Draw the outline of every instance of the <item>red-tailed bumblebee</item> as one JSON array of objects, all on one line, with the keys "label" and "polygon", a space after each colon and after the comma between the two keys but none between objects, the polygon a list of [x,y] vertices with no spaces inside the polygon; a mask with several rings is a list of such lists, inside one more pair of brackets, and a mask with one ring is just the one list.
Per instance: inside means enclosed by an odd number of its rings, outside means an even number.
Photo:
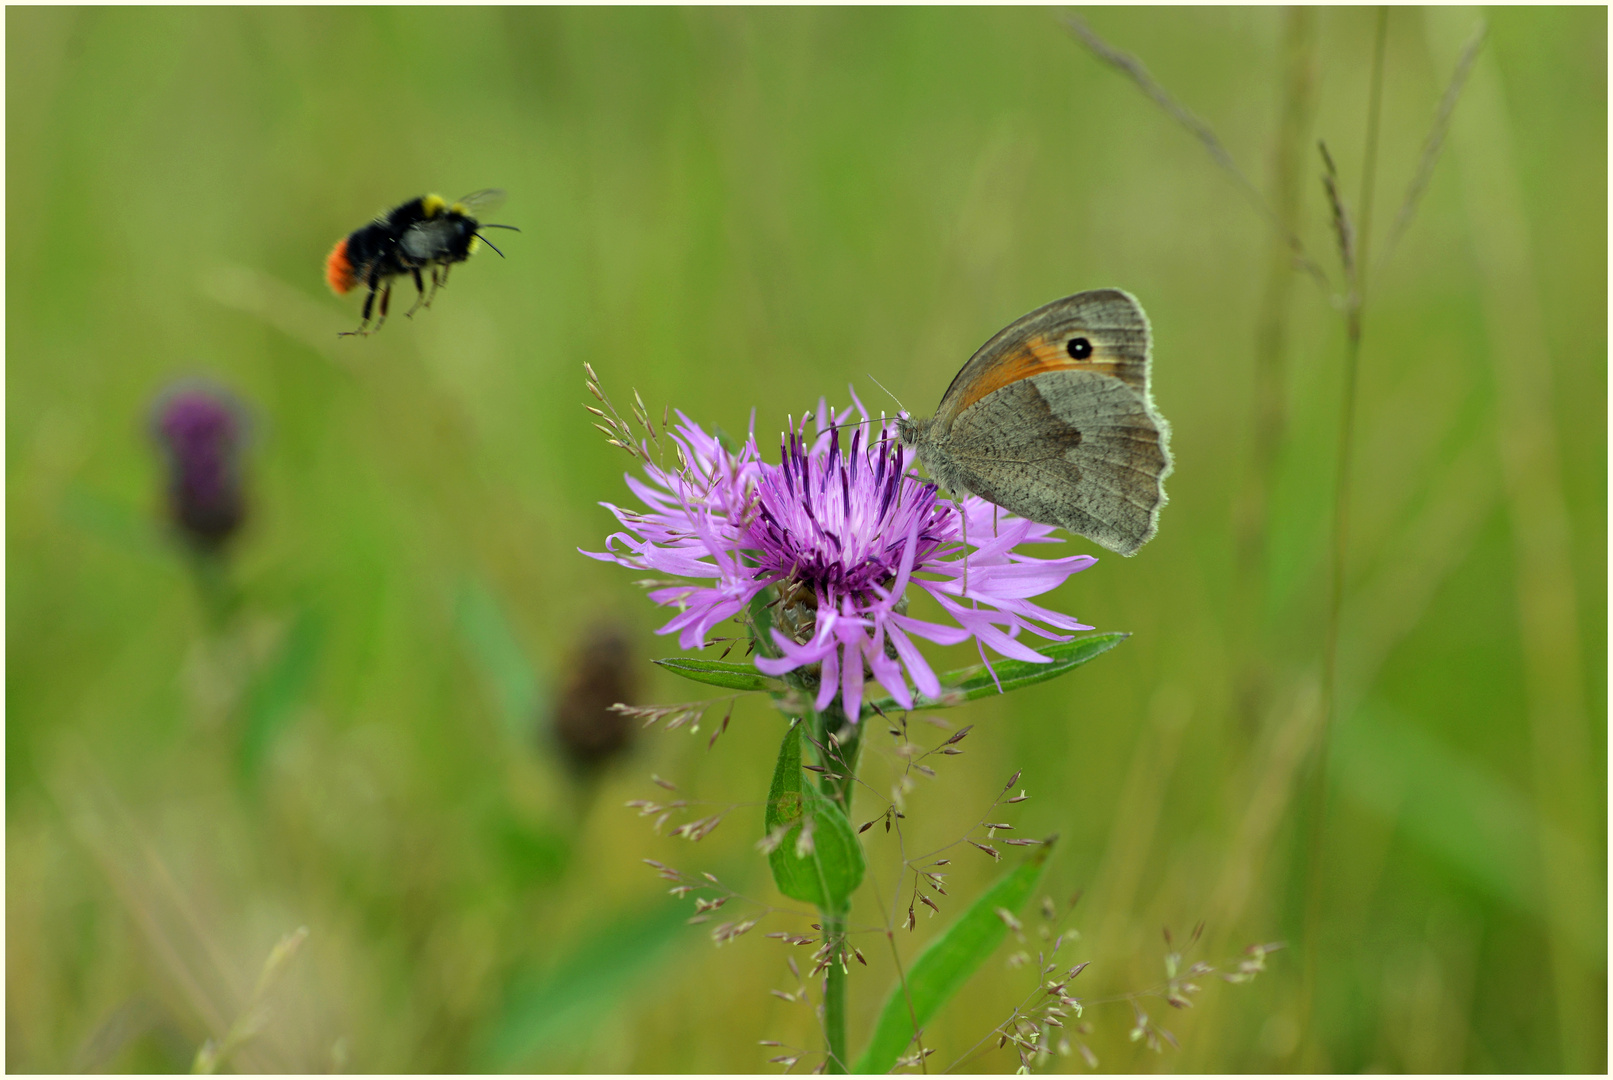
[{"label": "red-tailed bumblebee", "polygon": [[[417,288],[417,301],[406,314],[411,317],[421,306],[429,307],[438,288],[446,284],[452,264],[465,261],[483,242],[503,258],[502,253],[478,233],[480,229],[500,228],[520,231],[514,226],[482,223],[477,216],[494,210],[504,199],[504,191],[490,188],[467,195],[451,205],[439,195],[429,194],[409,200],[338,241],[326,260],[326,278],[334,292],[342,296],[360,285],[368,288],[359,329],[342,335],[365,334],[378,330],[388,315],[392,278],[410,274]],[[432,289],[427,293],[421,271],[430,269]],[[372,314],[379,314],[371,327]]]}]

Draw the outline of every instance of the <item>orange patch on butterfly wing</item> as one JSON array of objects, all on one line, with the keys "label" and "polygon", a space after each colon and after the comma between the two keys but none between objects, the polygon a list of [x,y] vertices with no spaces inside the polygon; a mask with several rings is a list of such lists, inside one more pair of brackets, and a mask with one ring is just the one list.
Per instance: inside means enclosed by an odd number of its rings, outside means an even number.
[{"label": "orange patch on butterfly wing", "polygon": [[348,237],[343,237],[336,244],[327,258],[326,267],[326,279],[333,291],[339,295],[345,294],[352,289],[356,279],[353,267],[347,255]]},{"label": "orange patch on butterfly wing", "polygon": [[1019,344],[996,360],[975,380],[966,386],[954,412],[959,413],[998,390],[1027,378],[1053,371],[1068,370],[1088,370],[1103,374],[1118,375],[1120,365],[1111,357],[1104,355],[1109,351],[1101,346],[1087,360],[1077,360],[1070,356],[1064,338],[1054,342],[1038,335]]}]

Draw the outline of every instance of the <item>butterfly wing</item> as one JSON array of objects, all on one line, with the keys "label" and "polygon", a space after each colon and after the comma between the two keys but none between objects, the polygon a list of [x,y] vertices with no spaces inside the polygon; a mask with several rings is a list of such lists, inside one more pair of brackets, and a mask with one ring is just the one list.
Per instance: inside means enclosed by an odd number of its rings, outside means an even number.
[{"label": "butterfly wing", "polygon": [[949,487],[966,489],[1015,513],[1045,523],[1057,524],[1129,556],[1155,534],[1159,510],[1166,500],[1162,482],[1170,471],[1169,426],[1153,407],[1149,388],[1150,338],[1146,317],[1134,299],[1119,290],[1100,290],[1059,300],[1022,318],[989,341],[962,370],[944,398],[928,433],[956,476]]},{"label": "butterfly wing", "polygon": [[[1105,289],[1085,292],[1055,301],[1016,320],[981,347],[959,372],[942,398],[935,420],[948,424],[969,406],[1012,382],[1053,370],[1086,370],[1113,376],[1149,402],[1150,330],[1146,315],[1135,299],[1121,290]],[[1081,358],[1081,349],[1070,346],[1084,338],[1091,347],[1091,354]]]}]

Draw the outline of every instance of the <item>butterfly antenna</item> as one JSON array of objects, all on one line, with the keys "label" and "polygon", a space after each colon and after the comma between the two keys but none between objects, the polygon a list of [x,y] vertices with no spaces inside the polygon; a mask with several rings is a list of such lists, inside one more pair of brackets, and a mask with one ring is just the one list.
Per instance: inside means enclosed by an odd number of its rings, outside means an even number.
[{"label": "butterfly antenna", "polygon": [[890,418],[883,416],[877,417],[872,417],[835,425],[840,428],[846,428],[872,424],[878,425],[891,423]]},{"label": "butterfly antenna", "polygon": [[870,380],[895,401],[899,409],[904,413],[908,412],[905,407],[895,395],[885,387],[873,376],[869,374]]}]

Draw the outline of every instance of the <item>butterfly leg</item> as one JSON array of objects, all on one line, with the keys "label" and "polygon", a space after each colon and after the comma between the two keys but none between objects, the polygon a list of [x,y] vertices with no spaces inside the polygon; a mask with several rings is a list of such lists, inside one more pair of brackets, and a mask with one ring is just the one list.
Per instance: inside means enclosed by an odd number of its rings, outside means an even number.
[{"label": "butterfly leg", "polygon": [[967,597],[968,591],[968,563],[969,547],[967,533],[967,514],[962,499],[959,499],[956,504],[961,524],[964,549],[964,565],[962,597]]}]

